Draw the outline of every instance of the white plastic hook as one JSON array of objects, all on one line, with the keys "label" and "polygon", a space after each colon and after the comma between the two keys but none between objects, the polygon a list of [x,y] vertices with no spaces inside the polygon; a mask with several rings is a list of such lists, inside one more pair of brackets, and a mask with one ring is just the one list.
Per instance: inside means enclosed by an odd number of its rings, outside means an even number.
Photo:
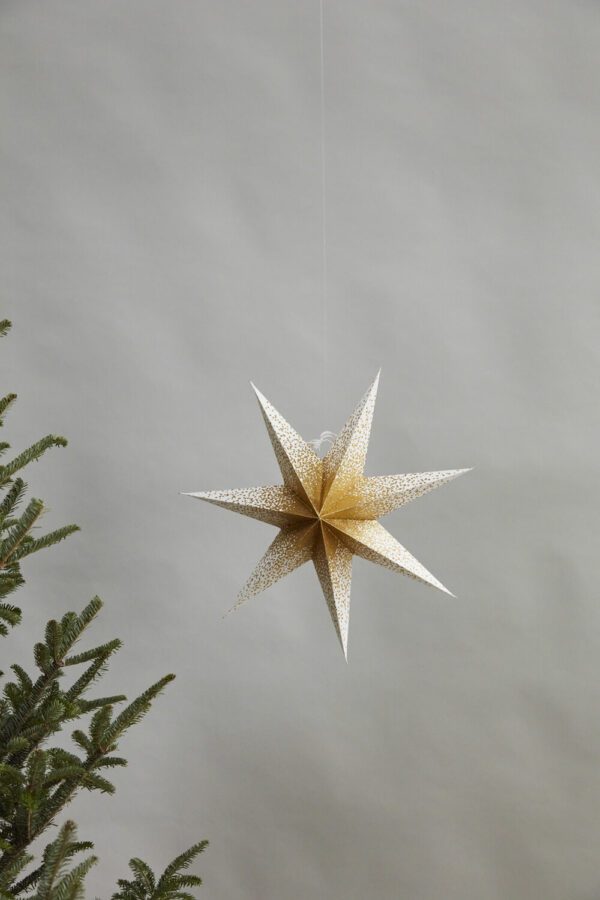
[{"label": "white plastic hook", "polygon": [[318,438],[308,441],[309,445],[313,448],[316,453],[322,453],[324,445],[328,445],[326,449],[328,449],[334,442],[337,436],[336,433],[327,430],[322,432]]}]

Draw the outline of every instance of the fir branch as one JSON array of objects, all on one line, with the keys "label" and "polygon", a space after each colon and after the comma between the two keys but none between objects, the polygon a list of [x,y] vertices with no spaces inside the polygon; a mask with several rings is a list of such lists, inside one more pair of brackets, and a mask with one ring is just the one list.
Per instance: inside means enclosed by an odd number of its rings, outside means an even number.
[{"label": "fir branch", "polygon": [[45,633],[45,639],[46,645],[56,665],[61,665],[62,629],[58,622],[55,620],[49,620],[46,626]]},{"label": "fir branch", "polygon": [[174,859],[167,867],[162,877],[167,879],[177,874],[182,870],[188,868],[194,860],[208,845],[208,841],[204,840],[194,845]]},{"label": "fir branch", "polygon": [[141,887],[144,895],[153,896],[156,889],[156,882],[154,874],[148,864],[137,858],[132,858],[128,864],[134,874],[136,883]]},{"label": "fir branch", "polygon": [[[108,705],[100,707],[93,716],[88,736],[82,737],[78,734],[77,744],[81,745],[86,744],[92,748],[87,751],[87,757],[79,769],[60,782],[51,794],[47,795],[37,811],[34,825],[24,841],[22,829],[19,833],[19,837],[15,843],[16,850],[21,851],[41,834],[71,800],[81,787],[110,793],[114,792],[114,786],[94,772],[101,760],[105,759],[115,747],[118,739],[147,713],[155,699],[175,676],[167,675],[147,689],[117,716],[111,724],[112,706]],[[2,871],[2,859],[0,859],[0,874]]]},{"label": "fir branch", "polygon": [[107,668],[108,655],[98,657],[74,683],[65,694],[65,700],[70,701],[78,699],[97,678],[102,676]]},{"label": "fir branch", "polygon": [[[8,634],[8,630],[7,625],[13,627],[21,621],[21,610],[9,604],[2,603],[0,606],[0,635],[4,636]],[[1,585],[0,592],[5,594],[10,591],[5,590],[6,584],[2,584],[3,579],[0,576],[0,583]],[[12,589],[18,585],[17,582]]]},{"label": "fir branch", "polygon": [[98,646],[88,651],[83,652],[79,654],[69,656],[64,659],[64,665],[69,666],[76,665],[93,660],[101,657],[107,659],[111,655],[122,647],[122,643],[118,638]]},{"label": "fir branch", "polygon": [[17,478],[11,485],[1,503],[0,504],[0,518],[3,522],[7,516],[13,513],[24,494],[26,485],[22,478]]},{"label": "fir branch", "polygon": [[71,872],[65,873],[65,867],[74,854],[83,850],[91,849],[92,845],[88,842],[76,842],[76,825],[69,820],[62,827],[57,838],[46,848],[42,866],[27,879],[15,886],[15,892],[22,892],[37,883],[37,889],[34,900],[66,900],[80,896],[85,876],[97,860],[96,856],[91,856],[79,863]]},{"label": "fir branch", "polygon": [[[28,864],[33,861],[34,857],[30,854],[23,852],[11,859],[10,864],[0,878],[0,889],[2,892],[2,896],[10,900],[14,900],[16,893],[15,889],[11,886],[14,881]],[[3,849],[7,849],[3,845]]]},{"label": "fir branch", "polygon": [[118,757],[104,756],[94,765],[94,769],[105,768],[125,767],[128,765],[128,761],[122,757]]},{"label": "fir branch", "polygon": [[133,879],[119,879],[117,883],[119,889],[110,900],[194,900],[193,895],[185,889],[196,887],[202,884],[201,878],[186,871],[199,854],[208,846],[208,841],[203,841],[194,845],[174,859],[166,868],[158,880],[148,864],[138,858],[130,859],[129,866],[133,874]]},{"label": "fir branch", "polygon": [[[20,881],[12,886],[11,891],[13,897],[29,891],[39,880],[47,863],[47,857],[52,844],[46,847],[41,865]],[[66,864],[75,854],[91,850],[95,847],[91,841],[83,841],[71,840],[66,844],[63,843],[63,860]],[[71,837],[76,837],[76,832],[73,828],[71,831]],[[69,822],[66,825],[70,826],[74,824]]]},{"label": "fir branch", "polygon": [[84,879],[90,869],[97,861],[97,857],[91,856],[77,865],[71,872],[67,873],[51,891],[45,894],[38,891],[33,900],[79,900],[84,896],[83,885]]},{"label": "fir branch", "polygon": [[114,746],[115,742],[131,727],[142,719],[148,711],[153,701],[176,676],[172,674],[168,674],[151,686],[123,710],[106,730],[102,738],[102,744]]},{"label": "fir branch", "polygon": [[0,485],[5,483],[11,479],[14,474],[32,462],[38,460],[46,451],[52,447],[63,447],[67,446],[67,441],[63,436],[47,435],[22,452],[9,463],[4,466],[0,466]]},{"label": "fir branch", "polygon": [[25,690],[31,690],[33,687],[33,682],[22,667],[17,664],[12,664],[11,668],[16,675],[19,681],[21,688]]},{"label": "fir branch", "polygon": [[86,754],[90,754],[93,750],[93,745],[91,741],[85,733],[80,729],[76,729],[72,734],[72,739]]},{"label": "fir branch", "polygon": [[19,560],[24,558],[42,549],[45,549],[58,543],[73,533],[80,531],[79,525],[71,524],[60,528],[48,533],[37,539],[33,539],[21,548],[21,550],[16,554],[15,558]]},{"label": "fir branch", "polygon": [[11,529],[8,537],[0,543],[0,568],[2,568],[10,562],[12,556],[34,525],[43,512],[44,507],[42,501],[38,499],[32,499],[27,506],[21,517]]},{"label": "fir branch", "polygon": [[61,670],[56,666],[52,666],[38,678],[29,694],[23,701],[17,711],[5,719],[0,726],[0,747],[2,746],[2,742],[15,736],[16,732],[30,719],[38,703],[51,685],[59,676]]},{"label": "fir branch", "polygon": [[0,399],[0,425],[4,424],[3,423],[3,418],[5,414],[10,408],[14,403],[18,396],[14,393],[9,393]]},{"label": "fir branch", "polygon": [[103,604],[101,600],[98,596],[94,596],[78,616],[73,619],[72,614],[67,614],[68,618],[64,617],[62,622],[64,642],[65,642],[64,650],[70,650],[72,646],[102,609]]},{"label": "fir branch", "polygon": [[127,699],[126,695],[120,694],[122,695],[114,695],[103,698],[97,698],[90,701],[84,700],[80,700],[78,704],[79,711],[82,713],[87,713],[96,710],[101,707],[112,705],[123,702]]}]

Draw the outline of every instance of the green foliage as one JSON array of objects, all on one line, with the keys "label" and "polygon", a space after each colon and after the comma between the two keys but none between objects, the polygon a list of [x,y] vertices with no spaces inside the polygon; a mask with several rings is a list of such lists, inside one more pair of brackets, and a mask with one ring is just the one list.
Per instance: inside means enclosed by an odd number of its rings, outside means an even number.
[{"label": "green foliage", "polygon": [[[117,713],[114,707],[126,700],[123,695],[88,698],[87,691],[104,675],[110,658],[122,643],[117,639],[76,654],[70,652],[103,606],[96,596],[79,615],[69,612],[60,621],[52,620],[46,626],[44,640],[35,644],[33,656],[38,672],[33,677],[16,663],[11,668],[15,678],[6,683],[0,703],[0,845],[4,851],[0,859],[0,887],[6,892],[12,886],[5,876],[27,856],[27,848],[52,824],[56,817],[81,789],[112,794],[115,786],[106,778],[105,771],[128,764],[124,758],[114,755],[124,734],[147,713],[154,699],[175,676],[166,675]],[[46,747],[47,740],[69,723],[80,720],[90,713],[91,717],[87,727],[74,729],[72,736],[76,752],[59,747]],[[67,678],[74,671],[75,677]]]},{"label": "green foliage", "polygon": [[[69,868],[77,854],[92,849],[92,843],[77,841],[75,824],[64,822],[55,839],[47,844],[37,865],[30,846],[55,824],[56,818],[81,790],[112,794],[116,788],[106,776],[113,769],[126,766],[128,761],[117,753],[121,738],[146,715],[154,700],[175,676],[166,674],[127,705],[125,695],[89,697],[88,693],[105,673],[111,656],[122,646],[118,638],[83,651],[76,646],[103,606],[101,600],[95,596],[80,613],[68,612],[59,620],[48,621],[43,638],[33,647],[33,672],[14,662],[0,697],[0,900],[76,900],[83,896],[84,877],[97,859],[89,855]],[[19,623],[22,611],[3,600],[23,583],[20,561],[33,553],[57,543],[79,529],[71,524],[37,537],[32,534],[45,508],[37,498],[25,503],[26,484],[17,473],[54,446],[66,446],[65,438],[48,435],[0,467],[0,636]],[[154,885],[152,894],[131,893],[126,896],[191,899],[184,889],[200,884],[200,878],[181,873],[206,844],[198,844],[177,858]],[[51,738],[73,724],[71,749],[49,744]],[[0,399],[0,425],[16,397],[12,393]],[[130,861],[137,879],[152,872],[141,860]],[[0,337],[10,330],[10,321],[0,321]],[[139,882],[119,882],[122,891]],[[1,442],[0,456],[10,447]]]},{"label": "green foliage", "polygon": [[[0,465],[0,635],[6,635],[9,629],[20,622],[21,611],[16,607],[2,601],[23,583],[20,562],[23,558],[38,550],[52,546],[79,529],[76,525],[65,526],[36,538],[32,533],[44,511],[44,503],[38,499],[31,499],[19,514],[19,508],[23,503],[27,486],[18,473],[31,463],[37,460],[51,447],[64,447],[68,443],[63,437],[48,435],[35,443],[9,461]],[[16,400],[16,394],[10,393],[0,399],[0,427],[4,426],[4,417]],[[12,325],[9,320],[1,320],[0,325],[0,336],[6,335]],[[0,441],[0,455],[4,455],[10,448],[10,444]]]},{"label": "green foliage", "polygon": [[[69,872],[66,868],[75,854],[92,849],[91,842],[76,841],[76,825],[68,820],[60,829],[57,838],[46,847],[41,864],[36,870],[16,884],[12,892],[3,894],[8,900],[26,891],[31,900],[78,900],[84,896],[84,880],[88,871],[97,861],[97,857],[92,855],[79,862]],[[30,893],[35,886],[35,894]],[[27,861],[32,861],[29,856]]]},{"label": "green foliage", "polygon": [[193,896],[188,889],[201,885],[202,881],[198,876],[193,875],[186,871],[194,860],[208,845],[208,841],[203,841],[194,845],[174,859],[166,868],[162,875],[157,879],[149,866],[137,857],[130,860],[129,866],[133,874],[133,879],[118,879],[119,891],[113,894],[112,900],[193,900]]}]

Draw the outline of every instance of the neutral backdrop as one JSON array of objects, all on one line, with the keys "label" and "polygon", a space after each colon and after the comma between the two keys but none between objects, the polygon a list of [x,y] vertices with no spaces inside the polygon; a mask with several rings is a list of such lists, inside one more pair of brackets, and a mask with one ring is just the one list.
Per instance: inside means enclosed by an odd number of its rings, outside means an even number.
[{"label": "neutral backdrop", "polygon": [[[20,393],[5,434],[17,448],[47,432],[65,433],[71,444],[30,471],[31,489],[49,504],[48,526],[77,520],[83,533],[28,564],[24,624],[3,645],[4,663],[27,656],[47,617],[81,607],[96,592],[107,602],[94,639],[122,636],[126,644],[106,679],[106,690],[134,693],[168,670],[179,676],[143,723],[122,744],[131,766],[118,774],[116,797],[80,797],[71,808],[84,838],[94,838],[101,860],[90,879],[89,896],[108,897],[134,854],[159,867],[195,839],[212,840],[198,864],[209,900],[593,900],[600,897],[600,599],[598,595],[600,286],[600,4],[586,0],[419,0],[325,0],[326,135],[329,292],[325,343],[321,273],[319,2],[219,0],[4,0],[0,6],[2,306],[16,326],[1,348],[2,388]],[[182,497],[178,492],[278,482],[279,475],[249,382],[251,378],[306,438],[340,428],[381,364],[383,370],[368,462],[370,474],[475,466],[475,471],[392,515],[387,523],[396,536],[457,595],[455,600],[359,559],[355,568],[348,662],[344,663],[313,569],[305,567],[227,619],[221,618],[273,535],[270,527]]]}]

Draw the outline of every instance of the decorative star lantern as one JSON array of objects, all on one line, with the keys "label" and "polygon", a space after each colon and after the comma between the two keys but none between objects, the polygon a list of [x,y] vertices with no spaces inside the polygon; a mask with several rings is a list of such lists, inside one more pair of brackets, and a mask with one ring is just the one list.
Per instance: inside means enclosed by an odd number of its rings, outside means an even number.
[{"label": "decorative star lantern", "polygon": [[470,469],[369,477],[363,475],[378,384],[379,374],[324,458],[320,458],[254,386],[283,479],[283,485],[191,493],[187,494],[278,527],[280,530],[240,593],[235,608],[251,596],[258,594],[306,562],[312,560],[322,588],[336,632],[346,659],[353,555],[362,557],[451,594],[378,522],[378,518],[464,473]]}]

